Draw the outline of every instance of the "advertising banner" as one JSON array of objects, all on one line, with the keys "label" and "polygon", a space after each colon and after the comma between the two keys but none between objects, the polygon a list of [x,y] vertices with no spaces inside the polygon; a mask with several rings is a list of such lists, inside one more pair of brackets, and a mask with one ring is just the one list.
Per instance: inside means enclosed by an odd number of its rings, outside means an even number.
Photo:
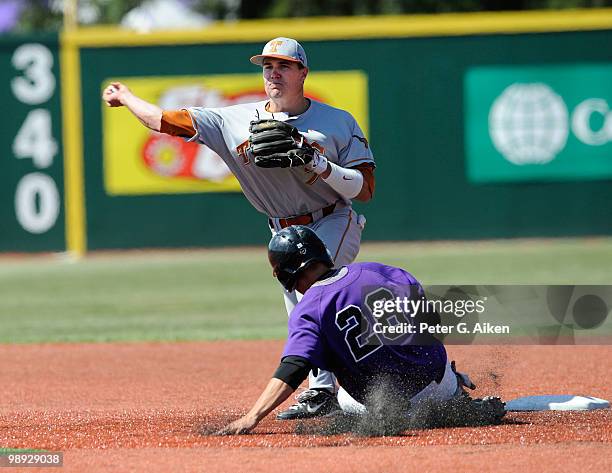
[{"label": "advertising banner", "polygon": [[553,181],[607,179],[612,177],[612,64],[568,64],[562,65],[518,67],[511,66],[479,67],[469,69],[465,77],[465,138],[468,180],[475,183],[514,181]]},{"label": "advertising banner", "polygon": [[[195,142],[187,142],[183,139],[153,132],[142,126],[127,110],[110,109],[103,106],[104,164],[104,184],[107,195],[120,195],[172,194],[210,192],[240,192],[240,186],[220,157],[210,149]],[[110,82],[115,80],[128,83],[131,89],[143,99],[158,104],[162,109],[175,110],[187,107],[220,107],[266,99],[261,74],[232,74],[193,76],[111,78],[102,82],[101,89]],[[310,72],[306,82],[306,95],[311,98],[350,111],[367,132],[368,102],[367,76],[361,71]]]}]

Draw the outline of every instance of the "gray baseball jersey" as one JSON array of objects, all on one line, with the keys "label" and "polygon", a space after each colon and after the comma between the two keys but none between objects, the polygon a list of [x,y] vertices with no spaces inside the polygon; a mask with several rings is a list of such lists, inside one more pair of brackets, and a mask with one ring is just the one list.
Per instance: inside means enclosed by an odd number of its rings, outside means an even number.
[{"label": "gray baseball jersey", "polygon": [[264,169],[256,166],[247,152],[250,122],[258,119],[273,119],[285,121],[296,127],[309,143],[323,153],[328,160],[343,167],[353,167],[366,163],[374,163],[373,156],[366,139],[354,118],[347,112],[311,99],[310,107],[301,115],[291,116],[285,113],[270,113],[265,110],[266,101],[236,105],[220,108],[207,108],[195,107],[187,109],[191,116],[196,133],[189,141],[198,141],[212,149],[221,157],[238,180],[246,197],[257,210],[271,217],[284,218],[313,212],[343,199],[339,194],[314,173],[308,172],[302,167]]}]

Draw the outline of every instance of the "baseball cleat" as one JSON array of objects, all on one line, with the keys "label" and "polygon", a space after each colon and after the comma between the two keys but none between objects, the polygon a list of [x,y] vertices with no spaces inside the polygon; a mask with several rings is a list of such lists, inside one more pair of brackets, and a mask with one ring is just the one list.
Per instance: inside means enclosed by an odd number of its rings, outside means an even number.
[{"label": "baseball cleat", "polygon": [[499,424],[506,413],[505,404],[499,397],[488,396],[481,399],[474,399],[471,401],[473,407],[480,418],[479,420],[484,424]]},{"label": "baseball cleat", "polygon": [[296,396],[297,403],[291,406],[286,410],[279,413],[276,418],[279,420],[286,420],[303,419],[331,415],[342,412],[337,400],[336,395],[325,389],[308,389]]},{"label": "baseball cleat", "polygon": [[465,390],[447,401],[442,402],[438,406],[434,406],[432,420],[427,419],[427,425],[437,427],[473,427],[500,424],[506,413],[505,404],[499,397],[488,396],[483,398],[472,399]]}]

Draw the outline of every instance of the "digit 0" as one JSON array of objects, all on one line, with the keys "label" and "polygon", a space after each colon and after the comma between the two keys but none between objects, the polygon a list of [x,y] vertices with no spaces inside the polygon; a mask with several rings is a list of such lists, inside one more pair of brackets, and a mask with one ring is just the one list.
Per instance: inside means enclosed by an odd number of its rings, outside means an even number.
[{"label": "digit 0", "polygon": [[34,234],[40,234],[46,232],[55,225],[57,218],[59,214],[60,204],[59,194],[55,182],[50,176],[40,173],[30,173],[22,178],[18,183],[15,195],[15,211],[17,219],[21,226],[27,231]]}]

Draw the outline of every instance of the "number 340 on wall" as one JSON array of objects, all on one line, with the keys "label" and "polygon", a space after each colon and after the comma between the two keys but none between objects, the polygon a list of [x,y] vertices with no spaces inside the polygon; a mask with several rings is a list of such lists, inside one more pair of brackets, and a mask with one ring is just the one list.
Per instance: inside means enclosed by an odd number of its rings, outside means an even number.
[{"label": "number 340 on wall", "polygon": [[15,211],[17,220],[24,230],[34,234],[42,234],[51,229],[56,223],[60,208],[60,199],[56,184],[52,177],[41,171],[50,167],[58,151],[58,145],[52,135],[52,122],[50,109],[35,107],[50,101],[56,89],[56,79],[53,73],[53,55],[46,46],[34,43],[19,45],[12,57],[12,66],[21,73],[11,80],[11,89],[16,99],[25,104],[36,108],[29,111],[14,139],[12,149],[14,156],[19,159],[32,159],[33,171],[23,176],[17,184],[15,195]]}]

